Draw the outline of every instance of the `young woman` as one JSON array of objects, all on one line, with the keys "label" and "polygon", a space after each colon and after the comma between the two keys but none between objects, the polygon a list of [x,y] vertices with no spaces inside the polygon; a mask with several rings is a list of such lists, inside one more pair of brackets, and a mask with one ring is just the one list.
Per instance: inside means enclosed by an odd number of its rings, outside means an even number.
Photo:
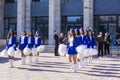
[{"label": "young woman", "polygon": [[[10,69],[11,68],[15,67],[13,66],[14,56],[14,50],[17,50],[15,49],[16,43],[16,36],[14,36],[14,30],[10,29],[8,33],[6,44],[7,54],[8,52],[9,64]],[[13,48],[13,50],[10,49]]]},{"label": "young woman", "polygon": [[[36,31],[35,35],[34,39],[35,37],[35,46],[34,44],[35,48],[36,48],[40,46],[41,44],[41,40],[42,40],[40,35],[38,31]],[[35,62],[38,62],[39,60],[38,61],[39,53],[38,51],[37,54],[35,56]]]},{"label": "young woman", "polygon": [[[32,32],[28,32],[28,42],[27,47],[32,50],[32,49],[34,46],[35,40],[33,34],[32,36]],[[33,56],[32,51],[29,55],[29,60],[31,64],[32,62],[32,58]]]},{"label": "young woman", "polygon": [[[89,42],[87,47],[91,50],[94,49],[95,49],[96,45],[97,45],[96,42],[95,37],[93,35],[91,31],[89,31]],[[90,51],[89,59],[90,57],[89,61],[91,64],[92,60],[92,55],[94,54]],[[91,53],[92,53],[92,54],[91,55]]]},{"label": "young woman", "polygon": [[21,53],[22,61],[22,65],[25,65],[26,63],[26,56],[23,52],[24,48],[27,46],[28,40],[27,35],[26,37],[26,32],[24,30],[21,34],[19,42],[19,49]]},{"label": "young woman", "polygon": [[72,72],[77,72],[77,61],[76,63],[77,55],[76,48],[76,44],[75,40],[76,42],[75,37],[75,31],[72,29],[70,29],[68,40],[68,50],[69,58],[69,62],[71,66],[72,70]]},{"label": "young woman", "polygon": [[85,54],[83,54],[86,47],[86,35],[85,37],[83,28],[80,28],[79,30],[80,34],[79,39],[79,46],[78,50],[79,48],[78,54],[79,52],[78,57],[78,59],[79,67],[83,67],[84,66],[83,59],[84,59],[83,56]]}]

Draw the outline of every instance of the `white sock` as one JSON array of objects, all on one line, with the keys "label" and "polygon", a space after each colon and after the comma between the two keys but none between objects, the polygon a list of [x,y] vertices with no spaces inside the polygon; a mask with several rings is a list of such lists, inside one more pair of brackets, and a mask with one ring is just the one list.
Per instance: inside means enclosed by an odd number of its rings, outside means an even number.
[{"label": "white sock", "polygon": [[11,58],[9,61],[9,67],[12,68],[13,68],[13,60]]}]

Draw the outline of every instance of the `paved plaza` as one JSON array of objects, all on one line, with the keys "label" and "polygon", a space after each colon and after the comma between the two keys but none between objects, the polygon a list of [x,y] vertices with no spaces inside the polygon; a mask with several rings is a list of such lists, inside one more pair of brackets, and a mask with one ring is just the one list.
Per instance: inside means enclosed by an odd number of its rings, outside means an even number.
[{"label": "paved plaza", "polygon": [[80,69],[77,73],[72,73],[69,68],[70,67],[69,65],[66,57],[59,57],[61,56],[55,57],[54,58],[53,53],[41,53],[39,59],[39,63],[29,63],[28,58],[27,61],[27,65],[21,65],[21,60],[19,55],[16,55],[16,58],[14,63],[15,67],[13,68],[9,68],[8,65],[9,64],[7,59],[6,57],[4,58],[0,57],[0,80],[120,80],[120,58],[111,58],[107,57],[99,58],[94,58],[93,63],[85,67]]}]

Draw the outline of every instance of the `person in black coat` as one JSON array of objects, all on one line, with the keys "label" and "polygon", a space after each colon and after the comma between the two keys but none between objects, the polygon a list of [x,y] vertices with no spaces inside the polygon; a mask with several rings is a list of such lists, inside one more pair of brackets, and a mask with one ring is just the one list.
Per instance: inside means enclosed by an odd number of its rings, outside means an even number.
[{"label": "person in black coat", "polygon": [[54,34],[55,46],[54,52],[55,54],[53,55],[58,56],[59,56],[58,52],[59,42],[59,37],[57,31],[55,29]]},{"label": "person in black coat", "polygon": [[110,36],[108,32],[105,33],[104,42],[104,46],[105,56],[106,54],[110,55]]},{"label": "person in black coat", "polygon": [[101,57],[99,56],[103,57],[103,41],[104,41],[102,32],[99,32],[99,36],[98,34],[97,38],[98,50],[98,57]]}]

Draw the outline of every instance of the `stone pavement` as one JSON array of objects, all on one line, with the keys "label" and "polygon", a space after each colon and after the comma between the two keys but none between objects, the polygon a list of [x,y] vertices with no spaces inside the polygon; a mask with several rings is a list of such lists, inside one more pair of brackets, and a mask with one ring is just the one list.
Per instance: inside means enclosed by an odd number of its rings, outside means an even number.
[{"label": "stone pavement", "polygon": [[8,68],[8,61],[6,57],[5,58],[1,58],[0,56],[0,80],[120,80],[120,58],[111,58],[107,57],[101,58],[94,58],[93,63],[85,67],[80,69],[77,73],[72,73],[69,68],[70,67],[69,65],[66,57],[55,57],[54,58],[53,53],[41,53],[39,59],[39,63],[35,64],[36,63],[29,63],[28,58],[27,61],[27,65],[21,65],[20,55],[16,55],[16,58],[14,63],[15,67],[16,68]]}]

